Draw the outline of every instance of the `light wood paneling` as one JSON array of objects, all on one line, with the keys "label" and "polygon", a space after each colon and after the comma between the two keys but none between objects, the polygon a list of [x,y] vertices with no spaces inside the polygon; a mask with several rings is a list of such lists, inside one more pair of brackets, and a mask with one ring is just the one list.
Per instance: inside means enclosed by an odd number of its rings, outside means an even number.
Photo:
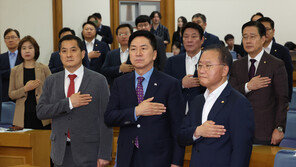
[{"label": "light wood paneling", "polygon": [[57,51],[58,49],[59,36],[58,38],[59,31],[63,28],[63,19],[62,4],[62,0],[52,0],[52,4],[53,18],[53,45],[54,51]]}]

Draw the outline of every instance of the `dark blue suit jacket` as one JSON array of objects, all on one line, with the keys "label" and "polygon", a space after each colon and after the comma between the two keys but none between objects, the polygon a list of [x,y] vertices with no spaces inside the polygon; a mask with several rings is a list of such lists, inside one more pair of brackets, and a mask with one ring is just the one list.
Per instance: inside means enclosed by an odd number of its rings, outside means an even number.
[{"label": "dark blue suit jacket", "polygon": [[288,94],[289,100],[290,102],[292,97],[293,81],[293,67],[291,57],[288,49],[285,47],[275,42],[273,42],[271,49],[270,54],[280,59],[285,63],[285,67],[287,72],[288,80],[288,87],[289,89]]},{"label": "dark blue suit jacket", "polygon": [[[59,51],[55,51],[57,52],[53,52],[51,55],[48,66],[49,66],[49,70],[50,69],[52,74],[55,73],[65,70],[64,69],[62,62],[60,58]],[[85,56],[83,59],[82,64],[83,62],[84,67],[89,68],[89,61],[87,57]]]},{"label": "dark blue suit jacket", "polygon": [[[109,51],[109,48],[107,44],[103,42],[101,42],[96,39],[95,38],[94,48],[93,46],[93,51],[100,51],[101,54],[99,58],[94,58],[90,60],[89,65],[89,69],[90,69],[97,72],[101,73],[101,69],[104,63],[106,56]],[[86,53],[85,57],[88,59],[88,54],[86,46],[85,41],[83,42]]]},{"label": "dark blue suit jacket", "polygon": [[[124,74],[125,73],[120,73],[119,70],[121,64],[120,55],[120,48],[116,49],[115,49],[109,52],[108,53],[107,55],[104,63],[101,70],[102,72],[106,77],[110,86],[111,88],[114,80],[114,79]],[[129,64],[129,57],[127,60],[127,64]]]},{"label": "dark blue suit jacket", "polygon": [[134,140],[138,135],[139,145],[138,153],[142,155],[140,162],[142,162],[144,167],[168,167],[172,164],[176,164],[182,166],[184,157],[184,147],[180,147],[177,142],[177,133],[181,125],[185,110],[183,98],[181,92],[180,86],[177,80],[165,74],[154,69],[148,84],[148,86],[143,100],[154,96],[154,102],[163,103],[166,107],[166,112],[161,115],[155,116],[140,116],[135,122],[134,111],[138,103],[135,87],[135,72],[129,73],[115,79],[111,90],[111,94],[107,109],[105,113],[105,123],[109,126],[119,126],[120,129],[118,141],[117,160],[117,167],[129,167],[131,162],[134,148]]},{"label": "dark blue suit jacket", "polygon": [[251,105],[245,97],[228,84],[222,92],[214,104],[208,116],[208,120],[212,120],[218,125],[223,125],[227,132],[219,138],[209,138],[201,137],[194,141],[193,136],[197,126],[200,126],[202,121],[202,113],[205,101],[204,95],[197,96],[189,109],[188,115],[184,118],[181,129],[178,135],[178,140],[181,145],[193,145],[190,166],[193,167],[248,167],[252,149],[252,139],[254,131],[254,117]]},{"label": "dark blue suit jacket", "polygon": [[102,36],[102,40],[101,41],[106,43],[107,44],[112,44],[113,40],[113,38],[110,27],[108,26],[102,25],[102,28],[101,29],[97,28],[97,34],[101,36]]},{"label": "dark blue suit jacket", "polygon": [[[182,54],[170,57],[167,61],[165,68],[165,73],[166,73],[175,78],[179,80],[179,81],[182,86],[182,80],[186,75],[186,53],[184,53]],[[187,103],[188,100],[189,106],[194,97],[196,96],[203,93],[206,89],[205,87],[201,86],[193,88],[183,88],[182,91],[184,99]],[[194,77],[197,77],[197,71],[195,71]]]},{"label": "dark blue suit jacket", "polygon": [[204,34],[204,43],[202,44],[202,48],[205,48],[210,45],[215,44],[220,44],[220,41],[218,37],[212,34],[205,31]]},{"label": "dark blue suit jacket", "polygon": [[[10,70],[9,56],[8,52],[6,52],[0,55],[0,69],[2,77],[2,102],[11,101],[11,100],[8,95],[9,84],[10,74],[11,68]],[[15,66],[20,64],[21,62],[22,64],[22,60],[20,60],[18,56],[17,59],[15,63]]]}]

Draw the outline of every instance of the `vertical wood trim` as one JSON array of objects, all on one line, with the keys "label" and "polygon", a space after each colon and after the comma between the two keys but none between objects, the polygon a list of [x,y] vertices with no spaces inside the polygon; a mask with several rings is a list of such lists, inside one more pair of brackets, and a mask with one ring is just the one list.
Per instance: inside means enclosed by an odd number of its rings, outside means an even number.
[{"label": "vertical wood trim", "polygon": [[110,20],[111,18],[110,23],[111,23],[110,25],[113,37],[113,42],[111,46],[111,49],[115,49],[119,47],[118,42],[116,38],[116,29],[119,25],[119,0],[110,0]]},{"label": "vertical wood trim", "polygon": [[167,45],[167,50],[165,51],[169,52],[171,51],[172,39],[173,34],[175,30],[175,0],[161,0],[160,5],[161,12],[162,16],[161,23],[162,24],[167,27],[169,32],[170,38],[170,43],[171,44]]},{"label": "vertical wood trim", "polygon": [[62,29],[63,25],[63,19],[62,4],[62,0],[52,0],[52,4],[53,20],[53,43],[54,51],[57,51],[58,49],[58,45],[59,39],[58,34],[61,29]]}]

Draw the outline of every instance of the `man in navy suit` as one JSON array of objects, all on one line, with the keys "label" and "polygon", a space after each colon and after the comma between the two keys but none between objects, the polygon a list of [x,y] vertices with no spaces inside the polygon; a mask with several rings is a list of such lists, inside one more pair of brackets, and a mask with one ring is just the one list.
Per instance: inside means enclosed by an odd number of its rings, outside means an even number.
[{"label": "man in navy suit", "polygon": [[0,69],[2,77],[2,102],[4,102],[11,101],[11,100],[8,95],[9,82],[10,76],[10,72],[13,67],[20,64],[23,61],[18,58],[18,45],[20,40],[20,36],[19,32],[15,29],[8,28],[4,33],[4,40],[6,45],[8,49],[8,51],[0,55]]},{"label": "man in navy suit", "polygon": [[133,27],[129,24],[122,24],[118,26],[116,30],[117,40],[120,44],[120,48],[112,50],[112,51],[107,54],[106,59],[102,67],[102,72],[107,78],[107,79],[110,86],[111,88],[114,80],[114,79],[126,73],[133,72],[134,68],[130,63],[129,58],[128,41],[130,36],[133,32]]},{"label": "man in navy suit", "polygon": [[165,72],[170,75],[179,80],[179,81],[182,86],[182,91],[184,98],[186,102],[186,114],[188,110],[188,106],[196,95],[202,94],[205,90],[205,88],[200,86],[198,78],[196,72],[196,66],[201,54],[201,47],[204,40],[202,27],[195,23],[189,22],[184,27],[182,32],[183,40],[183,44],[185,48],[186,52],[182,54],[175,56],[170,57],[167,61],[165,68]]},{"label": "man in navy suit", "polygon": [[282,60],[285,64],[285,66],[288,78],[288,85],[289,91],[288,90],[289,100],[290,102],[292,97],[293,81],[293,67],[291,57],[288,49],[285,47],[277,43],[273,40],[274,38],[275,29],[274,28],[274,21],[268,17],[263,17],[258,20],[258,21],[262,23],[265,26],[266,30],[266,36],[265,41],[263,45],[265,51],[270,54]]},{"label": "man in navy suit", "polygon": [[135,68],[135,72],[129,73],[115,79],[111,92],[110,98],[105,115],[105,123],[109,126],[120,127],[117,150],[117,156],[116,163],[117,167],[171,167],[182,166],[184,157],[184,147],[180,147],[177,142],[176,137],[184,116],[184,103],[179,82],[174,78],[156,70],[153,66],[157,54],[156,49],[156,40],[154,35],[148,31],[137,31],[130,36],[129,43],[129,50],[131,62]]},{"label": "man in navy suit", "polygon": [[199,24],[203,29],[204,31],[204,41],[202,47],[202,49],[205,48],[210,45],[215,44],[220,44],[220,40],[219,39],[216,35],[209,33],[205,31],[207,24],[206,16],[204,14],[198,13],[192,16],[192,22]]},{"label": "man in navy suit", "polygon": [[99,36],[101,40],[99,41],[104,42],[107,44],[112,44],[113,40],[113,38],[110,27],[108,26],[102,25],[102,18],[100,13],[94,13],[93,15],[89,16],[87,21],[91,21],[91,22],[95,23],[96,27],[96,32],[98,36],[99,34]]},{"label": "man in navy suit", "polygon": [[[57,51],[52,53],[49,62],[49,66],[48,64],[50,71],[51,69],[51,73],[56,73],[64,70],[63,64],[62,63],[60,57],[59,51]],[[59,33],[59,39],[62,39],[64,36],[69,35],[74,35],[75,37],[75,31],[67,27],[65,27],[61,29]],[[84,56],[82,64],[83,62],[84,67],[88,68],[89,60],[85,57]]]},{"label": "man in navy suit", "polygon": [[82,34],[84,41],[83,43],[85,48],[86,54],[85,58],[86,57],[87,57],[89,61],[89,68],[94,71],[101,73],[101,67],[103,66],[106,56],[109,51],[109,46],[104,42],[100,42],[99,40],[95,39],[96,35],[96,26],[93,22],[87,21],[89,22],[85,22],[82,27],[83,29]]},{"label": "man in navy suit", "polygon": [[254,129],[254,118],[251,105],[247,99],[240,93],[230,86],[227,80],[227,76],[231,67],[232,61],[232,57],[229,51],[223,46],[213,45],[206,48],[199,61],[198,68],[198,74],[200,79],[200,83],[207,88],[206,92],[202,95],[197,96],[191,106],[190,106],[188,115],[184,118],[181,129],[178,135],[178,139],[181,145],[193,145],[190,166],[195,167],[199,166],[204,167],[248,167],[252,149],[252,140]]}]

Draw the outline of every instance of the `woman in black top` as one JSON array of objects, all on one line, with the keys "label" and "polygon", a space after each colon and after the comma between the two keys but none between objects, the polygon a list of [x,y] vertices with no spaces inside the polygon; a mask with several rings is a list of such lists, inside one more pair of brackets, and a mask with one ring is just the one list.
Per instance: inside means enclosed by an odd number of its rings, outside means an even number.
[{"label": "woman in black top", "polygon": [[183,28],[186,23],[187,23],[187,19],[183,16],[180,16],[178,19],[178,25],[177,32],[176,30],[173,34],[172,41],[172,43],[175,43],[176,41],[180,43],[181,43],[181,51],[182,53],[186,51],[185,50],[183,46],[182,31],[182,26]]}]

